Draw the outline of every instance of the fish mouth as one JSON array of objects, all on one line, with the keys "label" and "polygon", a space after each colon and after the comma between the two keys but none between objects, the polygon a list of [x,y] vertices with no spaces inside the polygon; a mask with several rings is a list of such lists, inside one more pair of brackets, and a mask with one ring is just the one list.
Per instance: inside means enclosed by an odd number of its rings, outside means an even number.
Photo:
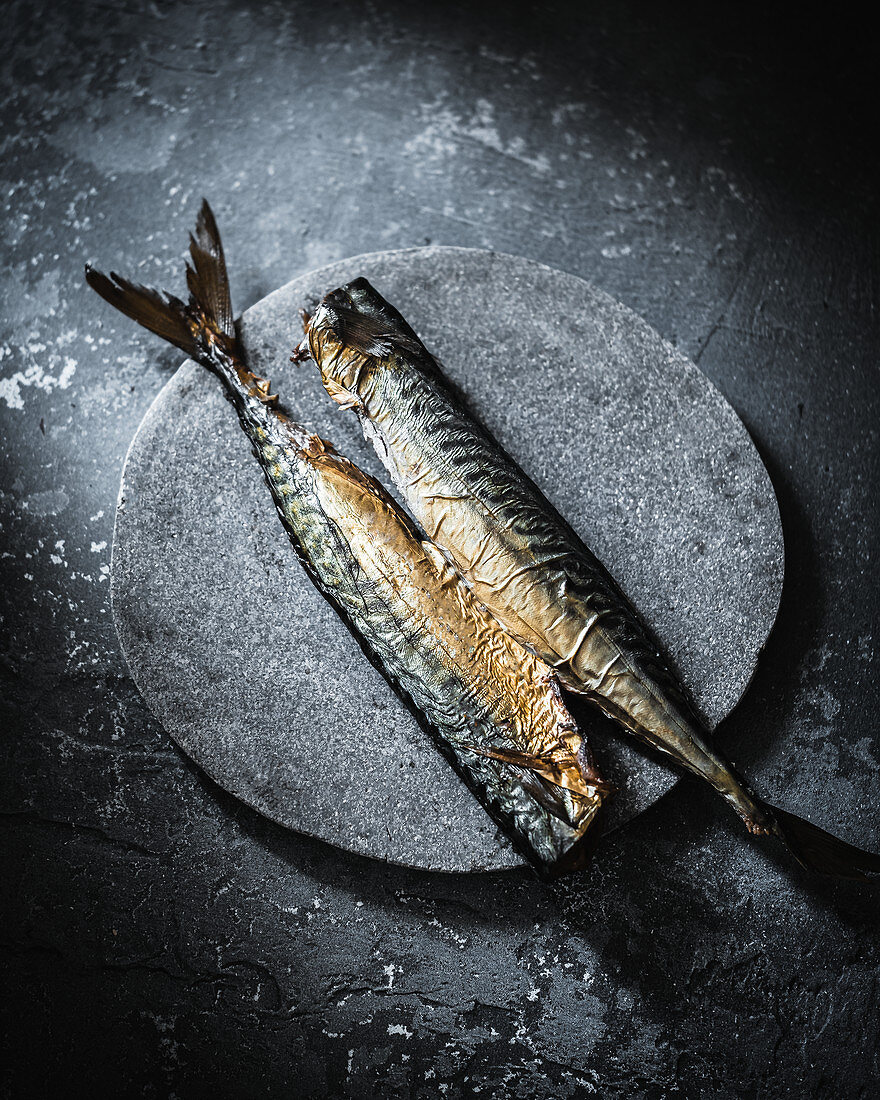
[{"label": "fish mouth", "polygon": [[359,317],[362,322],[371,323],[377,326],[387,327],[371,304],[367,291],[371,289],[366,279],[360,277],[326,292],[319,302],[330,315],[339,310],[346,318]]},{"label": "fish mouth", "polygon": [[326,293],[320,300],[320,305],[331,311],[335,308],[351,309],[353,306],[353,300],[344,287],[340,287]]}]

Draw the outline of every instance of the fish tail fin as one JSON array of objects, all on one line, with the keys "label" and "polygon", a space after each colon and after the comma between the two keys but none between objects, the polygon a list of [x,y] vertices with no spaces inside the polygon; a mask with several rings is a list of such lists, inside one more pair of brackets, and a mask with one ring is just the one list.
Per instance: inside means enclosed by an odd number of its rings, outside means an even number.
[{"label": "fish tail fin", "polygon": [[203,200],[194,234],[190,236],[190,262],[186,266],[187,283],[190,293],[189,301],[132,282],[112,272],[107,276],[87,264],[85,270],[86,282],[108,303],[141,325],[179,348],[194,359],[203,360],[218,343],[231,350],[236,343],[228,279],[222,245],[214,216],[207,201]]},{"label": "fish tail fin", "polygon": [[880,873],[880,855],[863,850],[840,839],[817,826],[791,813],[768,805],[766,809],[773,817],[775,824],[774,832],[782,839],[799,863],[806,868],[823,874],[852,879],[867,879],[870,873]]},{"label": "fish tail fin", "polygon": [[195,235],[190,235],[190,253],[192,265],[187,264],[187,281],[191,296],[191,302],[218,333],[235,340],[235,333],[228,277],[222,243],[213,213],[207,201],[203,199],[197,219]]},{"label": "fish tail fin", "polygon": [[200,350],[187,305],[178,298],[145,286],[133,283],[114,272],[108,276],[87,264],[85,270],[86,281],[102,298],[121,312],[152,332],[176,346],[192,357],[198,357]]}]

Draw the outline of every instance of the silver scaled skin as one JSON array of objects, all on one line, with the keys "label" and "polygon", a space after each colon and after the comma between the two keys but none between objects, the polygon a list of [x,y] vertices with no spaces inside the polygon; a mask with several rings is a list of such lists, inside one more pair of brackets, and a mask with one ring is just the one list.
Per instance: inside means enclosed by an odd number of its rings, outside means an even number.
[{"label": "silver scaled skin", "polygon": [[318,366],[326,390],[341,407],[352,408],[411,511],[431,539],[448,554],[471,585],[476,596],[519,640],[556,670],[564,687],[584,696],[636,736],[710,782],[733,807],[753,833],[775,832],[773,819],[735,773],[729,763],[709,746],[700,724],[638,616],[610,575],[522,470],[460,404],[433,359],[398,312],[361,278],[327,295],[306,323],[306,336],[298,356],[308,353]]},{"label": "silver scaled skin", "polygon": [[192,267],[188,268],[189,304],[87,268],[88,283],[113,305],[178,346],[220,378],[259,460],[282,522],[312,581],[343,617],[369,657],[411,704],[439,747],[484,806],[539,872],[552,875],[584,866],[593,845],[585,842],[608,788],[594,772],[582,738],[565,707],[552,670],[524,648],[488,614],[447,559],[417,529],[381,485],[280,411],[266,381],[250,373],[233,326],[222,249],[212,214],[205,203],[191,247]]}]

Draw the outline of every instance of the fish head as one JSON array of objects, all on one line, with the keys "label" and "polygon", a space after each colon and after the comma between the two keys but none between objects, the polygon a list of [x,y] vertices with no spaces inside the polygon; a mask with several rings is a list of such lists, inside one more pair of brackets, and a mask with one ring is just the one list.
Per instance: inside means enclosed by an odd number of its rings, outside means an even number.
[{"label": "fish head", "polygon": [[319,367],[324,386],[337,403],[351,406],[359,403],[368,380],[384,368],[392,368],[401,352],[419,352],[423,347],[405,322],[372,287],[366,279],[360,278],[326,294],[306,324],[305,340],[311,357]]}]

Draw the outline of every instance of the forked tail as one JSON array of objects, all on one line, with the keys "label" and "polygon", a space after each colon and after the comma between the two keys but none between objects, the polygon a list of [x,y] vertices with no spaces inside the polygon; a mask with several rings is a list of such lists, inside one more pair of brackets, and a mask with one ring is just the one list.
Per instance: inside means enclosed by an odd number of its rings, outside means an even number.
[{"label": "forked tail", "polygon": [[880,873],[880,855],[869,852],[843,841],[817,826],[786,811],[770,806],[765,806],[776,822],[776,835],[780,837],[800,864],[810,870],[833,876],[863,880],[868,878],[869,873]]},{"label": "forked tail", "polygon": [[189,301],[184,302],[172,295],[133,283],[112,272],[109,277],[86,264],[85,274],[88,284],[110,304],[147,329],[163,338],[206,366],[217,366],[211,354],[219,348],[231,355],[236,355],[237,345],[232,313],[228,279],[222,246],[215,219],[207,201],[203,200],[197,221],[195,235],[190,236],[190,262],[186,266]]}]

